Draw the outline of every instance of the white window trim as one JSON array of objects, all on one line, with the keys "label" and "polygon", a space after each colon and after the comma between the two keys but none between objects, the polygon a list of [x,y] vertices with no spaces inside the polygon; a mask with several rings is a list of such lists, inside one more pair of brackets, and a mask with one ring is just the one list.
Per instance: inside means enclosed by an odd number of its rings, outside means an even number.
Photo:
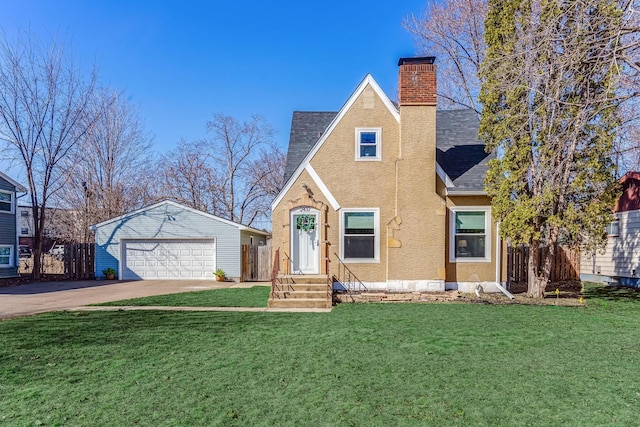
[{"label": "white window trim", "polygon": [[[449,229],[449,261],[452,263],[484,263],[491,262],[492,253],[491,240],[492,225],[491,220],[491,207],[487,206],[456,206],[449,208],[450,212]],[[485,257],[464,257],[456,258],[455,253],[455,235],[456,226],[455,221],[457,212],[481,212],[485,212]]]},{"label": "white window trim", "polygon": [[[355,128],[355,161],[381,161],[382,149],[382,128]],[[360,154],[360,133],[376,133],[376,157],[371,156],[361,157]]]},{"label": "white window trim", "polygon": [[14,246],[12,245],[0,245],[0,248],[4,248],[8,247],[9,249],[9,264],[0,264],[0,268],[11,268],[15,266],[14,261]]},{"label": "white window trim", "polygon": [[[7,214],[14,214],[15,210],[15,195],[13,192],[2,190],[0,190],[0,193],[8,194],[11,198],[10,203],[9,201],[10,207],[10,211],[8,211],[0,210],[0,213]],[[1,203],[6,203],[6,201],[2,201]]]},{"label": "white window trim", "polygon": [[[344,208],[340,210],[339,220],[340,226],[340,257],[343,262],[348,263],[380,263],[380,226],[379,224],[380,208]],[[351,213],[353,212],[374,212],[374,258],[370,259],[360,258],[344,258],[344,213]]]},{"label": "white window trim", "polygon": [[[619,218],[616,218],[616,219],[612,221],[608,224],[607,237],[616,238],[614,237],[619,237],[620,233],[620,222]],[[617,222],[617,233],[612,233],[613,228],[613,224]]]}]

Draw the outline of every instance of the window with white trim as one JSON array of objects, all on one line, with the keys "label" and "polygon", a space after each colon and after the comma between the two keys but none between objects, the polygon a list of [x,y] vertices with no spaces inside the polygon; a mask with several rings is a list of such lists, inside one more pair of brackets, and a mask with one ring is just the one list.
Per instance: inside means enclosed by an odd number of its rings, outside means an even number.
[{"label": "window with white trim", "polygon": [[13,213],[13,193],[9,192],[0,191],[0,212],[11,213]]},{"label": "window with white trim", "polygon": [[615,237],[619,236],[619,220],[616,219],[608,224],[606,228],[607,235],[610,237]]},{"label": "window with white trim", "polygon": [[22,227],[21,230],[21,235],[27,235],[29,234],[29,230],[28,227]]},{"label": "window with white trim", "polygon": [[363,161],[377,161],[381,160],[381,128],[356,128],[356,148],[356,160]]},{"label": "window with white trim", "polygon": [[491,262],[491,216],[490,207],[452,207],[450,210],[450,262]]},{"label": "window with white trim", "polygon": [[13,246],[9,245],[0,245],[0,268],[5,267],[12,267],[13,265]]},{"label": "window with white trim", "polygon": [[340,247],[341,258],[346,262],[379,262],[379,242],[380,238],[379,225],[379,208],[366,208],[364,209],[341,209],[341,249]]}]

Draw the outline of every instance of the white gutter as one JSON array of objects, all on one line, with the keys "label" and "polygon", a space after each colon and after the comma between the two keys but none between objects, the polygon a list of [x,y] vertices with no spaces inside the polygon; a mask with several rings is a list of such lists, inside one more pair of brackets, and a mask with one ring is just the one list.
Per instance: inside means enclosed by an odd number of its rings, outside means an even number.
[{"label": "white gutter", "polygon": [[500,232],[499,234],[500,228],[500,222],[497,222],[496,225],[496,287],[504,294],[511,299],[515,298],[507,289],[503,287],[500,280],[501,276],[501,249]]},{"label": "white gutter", "polygon": [[447,187],[446,190],[446,195],[453,196],[487,196],[487,192],[483,190],[462,190],[454,188],[451,188]]}]

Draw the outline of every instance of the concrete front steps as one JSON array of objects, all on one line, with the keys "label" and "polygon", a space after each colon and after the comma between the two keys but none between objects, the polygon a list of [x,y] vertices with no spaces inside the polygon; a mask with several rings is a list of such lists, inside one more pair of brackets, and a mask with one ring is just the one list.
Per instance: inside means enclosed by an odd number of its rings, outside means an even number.
[{"label": "concrete front steps", "polygon": [[271,294],[268,302],[268,308],[332,308],[332,299],[327,287],[328,276],[324,275],[278,275],[278,286],[280,288]]}]

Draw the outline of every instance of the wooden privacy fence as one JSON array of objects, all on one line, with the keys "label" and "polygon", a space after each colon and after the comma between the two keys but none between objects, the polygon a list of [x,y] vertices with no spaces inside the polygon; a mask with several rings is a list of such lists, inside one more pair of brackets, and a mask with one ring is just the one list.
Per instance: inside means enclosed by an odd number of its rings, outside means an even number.
[{"label": "wooden privacy fence", "polygon": [[95,263],[95,244],[91,243],[85,243],[81,244],[68,244],[64,245],[64,253],[63,257],[64,267],[64,279],[74,279],[78,280],[85,279],[95,279],[95,271],[94,267]]},{"label": "wooden privacy fence", "polygon": [[242,281],[267,281],[271,280],[270,267],[270,246],[248,245],[242,245]]},{"label": "wooden privacy fence", "polygon": [[[550,277],[550,282],[555,282],[571,280],[579,280],[580,270],[580,255],[578,251],[562,246],[557,246],[556,251],[555,258],[552,265]],[[507,275],[509,283],[523,283],[528,281],[528,268],[529,246],[521,246],[513,247],[509,246],[507,252]],[[541,258],[545,255],[548,248],[545,247],[540,253]]]}]

